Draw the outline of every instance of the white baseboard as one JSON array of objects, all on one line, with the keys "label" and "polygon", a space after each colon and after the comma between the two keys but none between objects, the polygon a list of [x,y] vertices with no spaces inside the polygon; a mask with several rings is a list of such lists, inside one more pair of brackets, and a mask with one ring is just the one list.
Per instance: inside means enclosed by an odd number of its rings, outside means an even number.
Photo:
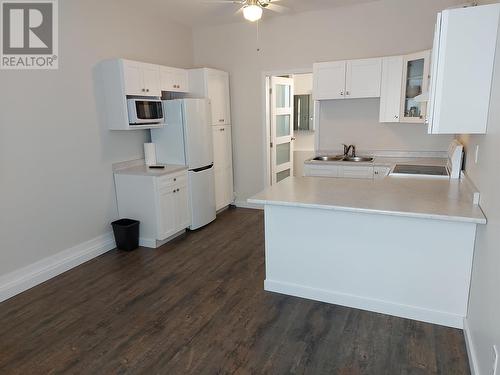
[{"label": "white baseboard", "polygon": [[116,247],[112,231],[103,235],[70,248],[0,277],[0,302],[10,298],[18,294],[50,279],[102,254]]},{"label": "white baseboard", "polygon": [[152,239],[140,237],[139,242],[139,246],[153,249],[158,248],[156,239]]},{"label": "white baseboard", "polygon": [[259,210],[263,210],[264,209],[264,205],[249,203],[245,200],[243,201],[235,201],[234,203],[236,207],[241,208],[255,209]]},{"label": "white baseboard", "polygon": [[456,328],[463,328],[463,317],[458,315],[440,311],[436,311],[418,307],[406,305],[348,294],[340,293],[283,282],[272,280],[265,280],[264,285],[264,290],[299,297],[364,310],[430,323]]},{"label": "white baseboard", "polygon": [[471,375],[480,375],[475,347],[472,338],[467,318],[464,318],[463,327],[466,346],[469,362],[470,367]]}]

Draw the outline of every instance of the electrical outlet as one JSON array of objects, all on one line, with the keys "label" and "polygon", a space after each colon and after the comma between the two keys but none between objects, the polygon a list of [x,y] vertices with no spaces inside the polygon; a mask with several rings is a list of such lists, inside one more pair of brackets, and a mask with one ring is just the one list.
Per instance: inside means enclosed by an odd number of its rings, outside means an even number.
[{"label": "electrical outlet", "polygon": [[493,370],[492,374],[495,375],[500,375],[499,363],[498,350],[497,345],[493,345]]},{"label": "electrical outlet", "polygon": [[475,152],[475,164],[477,164],[479,159],[479,145],[476,145]]}]

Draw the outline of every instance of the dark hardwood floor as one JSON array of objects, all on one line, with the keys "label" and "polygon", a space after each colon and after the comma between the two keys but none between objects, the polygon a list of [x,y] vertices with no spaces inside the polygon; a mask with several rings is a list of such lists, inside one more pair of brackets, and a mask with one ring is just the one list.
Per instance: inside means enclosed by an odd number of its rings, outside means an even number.
[{"label": "dark hardwood floor", "polygon": [[215,223],[155,250],[143,249],[128,253],[112,251],[41,285],[0,304],[0,374],[267,374],[470,374],[462,331],[353,309],[264,292],[264,241],[262,212],[242,209],[232,209],[223,213]]}]

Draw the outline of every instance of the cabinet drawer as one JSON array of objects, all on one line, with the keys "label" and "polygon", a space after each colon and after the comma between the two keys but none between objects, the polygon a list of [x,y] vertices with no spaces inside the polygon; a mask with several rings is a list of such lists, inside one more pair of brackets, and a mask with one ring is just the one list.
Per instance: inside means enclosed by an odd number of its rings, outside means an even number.
[{"label": "cabinet drawer", "polygon": [[365,167],[357,166],[355,167],[343,166],[342,171],[342,176],[340,177],[349,178],[370,179],[372,179],[374,171],[373,167]]},{"label": "cabinet drawer", "polygon": [[167,187],[174,186],[186,186],[187,184],[187,176],[186,172],[181,172],[183,173],[180,173],[158,177],[158,187],[161,189]]},{"label": "cabinet drawer", "polygon": [[334,165],[326,166],[321,166],[305,165],[304,168],[304,176],[309,177],[339,177],[339,167]]}]

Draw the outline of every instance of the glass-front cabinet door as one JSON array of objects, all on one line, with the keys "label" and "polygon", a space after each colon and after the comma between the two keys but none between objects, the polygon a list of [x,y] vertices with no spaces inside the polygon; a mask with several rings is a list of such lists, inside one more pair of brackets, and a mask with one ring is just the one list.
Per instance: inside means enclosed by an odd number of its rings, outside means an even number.
[{"label": "glass-front cabinet door", "polygon": [[415,54],[407,55],[404,60],[403,81],[403,96],[401,102],[401,121],[411,123],[424,123],[426,114],[426,102],[417,99],[418,96],[424,93],[428,93],[429,85],[430,51],[424,51]]}]

